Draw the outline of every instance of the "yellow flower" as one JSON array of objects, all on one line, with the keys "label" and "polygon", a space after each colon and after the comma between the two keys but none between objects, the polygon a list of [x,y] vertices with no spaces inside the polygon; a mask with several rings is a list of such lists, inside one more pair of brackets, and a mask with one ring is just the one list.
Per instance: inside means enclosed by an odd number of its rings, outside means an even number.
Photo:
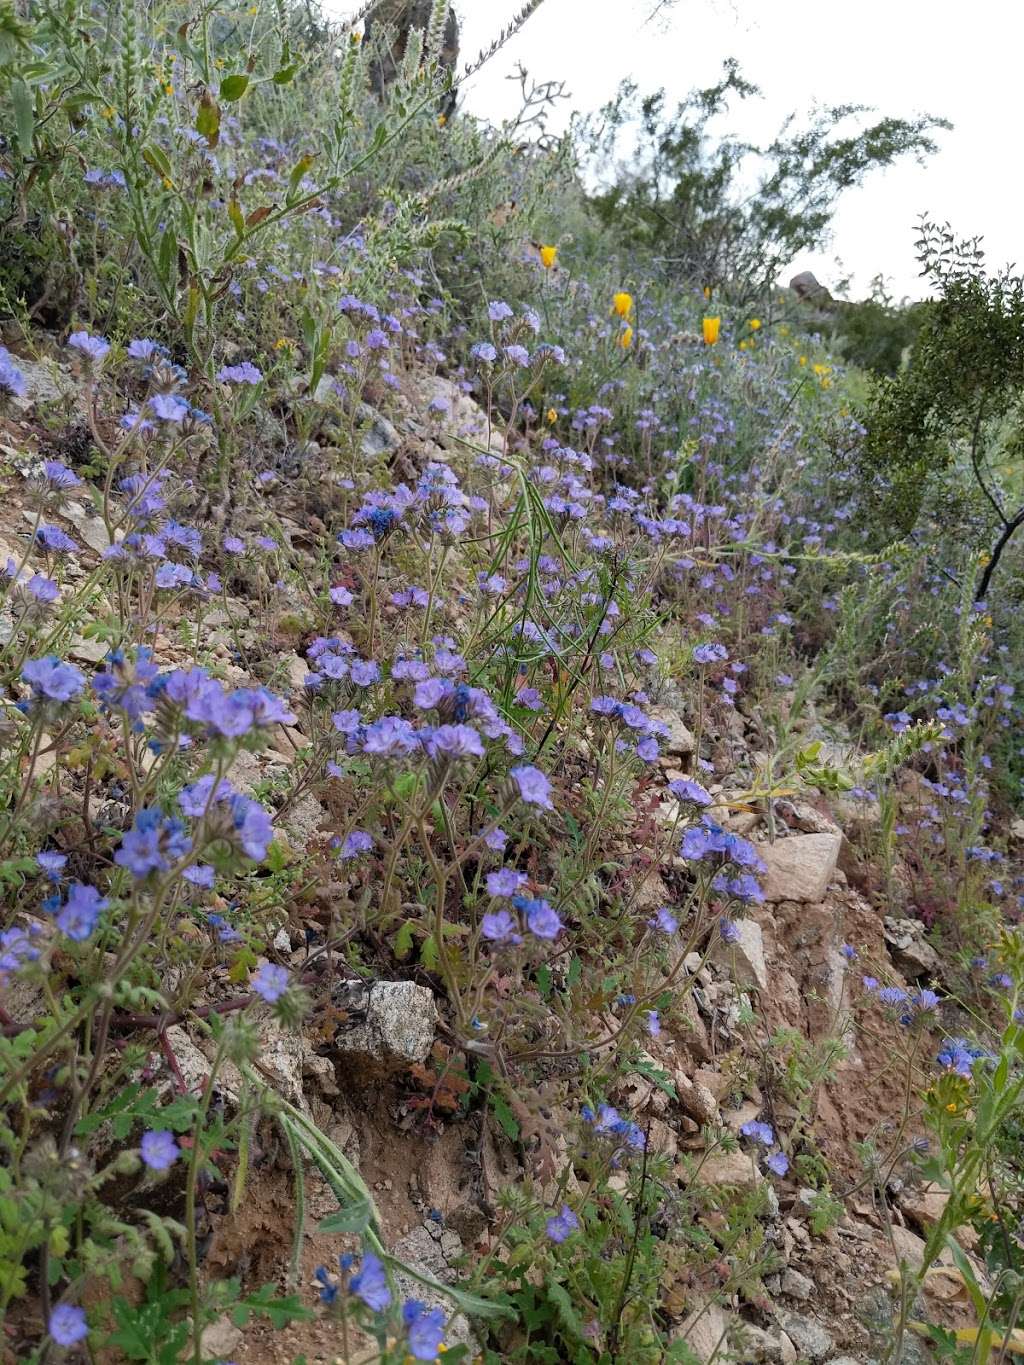
[{"label": "yellow flower", "polygon": [[445,128],[447,121],[447,116],[443,113],[438,116],[437,124],[439,128]]},{"label": "yellow flower", "polygon": [[819,376],[827,375],[830,371],[831,367],[822,363],[815,363],[812,368],[814,373]]},{"label": "yellow flower", "polygon": [[703,339],[706,344],[713,345],[718,341],[720,333],[721,319],[719,316],[711,317],[703,317],[702,327]]},{"label": "yellow flower", "polygon": [[801,354],[798,358],[798,364],[802,366],[806,366],[807,362],[807,357]]},{"label": "yellow flower", "polygon": [[631,347],[633,340],[633,328],[627,325],[620,334],[619,341],[619,345],[625,350]]},{"label": "yellow flower", "polygon": [[548,423],[553,425],[557,421],[558,415],[557,410],[550,406],[546,413],[546,419]]},{"label": "yellow flower", "polygon": [[633,304],[633,299],[632,295],[624,291],[619,291],[613,295],[612,301],[614,310],[617,315],[622,318],[628,318],[632,312]]},{"label": "yellow flower", "polygon": [[705,286],[703,290],[703,295],[706,301],[710,301],[712,291],[710,286]]},{"label": "yellow flower", "polygon": [[779,336],[784,337],[788,337],[790,333],[790,330],[787,325],[783,324],[779,326],[778,331]]},{"label": "yellow flower", "polygon": [[955,1102],[950,1102],[946,1107],[947,1112],[954,1114],[957,1112],[958,1107]]},{"label": "yellow flower", "polygon": [[165,94],[169,96],[173,95],[173,86],[170,82],[164,84],[164,90]]},{"label": "yellow flower", "polygon": [[282,336],[277,339],[274,344],[274,350],[282,350],[290,348],[292,345],[292,341],[290,338]]},{"label": "yellow flower", "polygon": [[102,117],[109,120],[115,117],[116,111],[113,106],[107,106],[101,111]]},{"label": "yellow flower", "polygon": [[549,245],[541,245],[539,251],[541,262],[544,268],[550,270],[555,264],[558,250],[557,246]]},{"label": "yellow flower", "polygon": [[739,351],[746,351],[751,344],[746,340],[740,340],[739,345]]},{"label": "yellow flower", "polygon": [[755,319],[750,319],[748,325],[751,331],[756,331],[761,328],[762,324],[760,320],[755,318]]}]

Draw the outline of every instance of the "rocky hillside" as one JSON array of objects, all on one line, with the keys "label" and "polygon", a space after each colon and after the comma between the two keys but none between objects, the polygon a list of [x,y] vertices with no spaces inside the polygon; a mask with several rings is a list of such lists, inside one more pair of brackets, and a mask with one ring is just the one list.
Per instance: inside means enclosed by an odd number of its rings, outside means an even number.
[{"label": "rocky hillside", "polygon": [[[830,1362],[1007,1360],[1019,1353],[1021,984],[1013,655],[997,602],[971,605],[936,539],[872,554],[844,454],[864,435],[854,407],[858,384],[771,294],[756,314],[697,286],[672,289],[588,221],[581,190],[541,205],[561,152],[523,154],[513,136],[434,112],[451,79],[430,30],[406,55],[395,101],[357,119],[368,59],[346,38],[340,77],[310,34],[267,23],[245,71],[220,20],[202,49],[177,28],[155,93],[132,66],[140,41],[79,51],[52,13],[29,37],[48,60],[74,63],[88,100],[28,126],[35,166],[60,120],[88,119],[89,166],[62,159],[50,178],[77,206],[72,249],[40,274],[29,239],[54,242],[22,147],[10,186],[25,212],[3,241],[20,268],[1,348],[0,874],[5,889],[0,958],[0,1359],[122,1361]],[[325,139],[345,176],[304,153],[311,107],[291,88],[300,51],[312,89],[329,80],[342,110]],[[127,65],[101,107],[114,48]]]}]

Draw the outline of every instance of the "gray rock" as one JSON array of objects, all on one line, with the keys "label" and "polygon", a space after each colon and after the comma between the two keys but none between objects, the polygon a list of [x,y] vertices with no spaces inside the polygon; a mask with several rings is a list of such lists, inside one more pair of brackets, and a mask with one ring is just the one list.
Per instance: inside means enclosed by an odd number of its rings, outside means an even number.
[{"label": "gray rock", "polygon": [[[101,556],[111,545],[111,538],[106,525],[102,518],[91,508],[87,509],[77,504],[63,504],[59,513],[71,523],[80,539],[91,549]],[[117,530],[114,534],[114,542],[119,543],[124,538],[124,530]]]},{"label": "gray rock", "polygon": [[316,835],[326,815],[325,809],[311,793],[305,793],[287,811],[281,824],[290,844],[297,849],[306,850]]},{"label": "gray rock", "polygon": [[[393,1254],[415,1270],[445,1284],[455,1284],[459,1277],[456,1263],[464,1252],[462,1241],[455,1232],[438,1224],[424,1223],[411,1231],[394,1246]],[[441,1306],[447,1316],[451,1311],[451,1301],[410,1276],[396,1272],[396,1285],[403,1299],[417,1298],[429,1307]],[[466,1345],[472,1355],[478,1354],[481,1349],[464,1317],[457,1314],[448,1323],[446,1340],[449,1345]]]},{"label": "gray rock", "polygon": [[408,981],[391,982],[379,981],[368,988],[357,982],[355,1010],[364,1016],[353,1027],[343,1028],[335,1038],[335,1047],[343,1055],[356,1056],[389,1069],[401,1069],[426,1058],[434,1042],[436,1014],[433,995],[429,989]]},{"label": "gray rock", "polygon": [[916,920],[886,916],[884,922],[884,937],[894,962],[908,977],[914,979],[935,974],[940,968],[940,956],[925,939],[925,926]]},{"label": "gray rock", "polygon": [[736,1358],[746,1365],[748,1361],[753,1365],[790,1365],[797,1360],[796,1352],[790,1339],[778,1328],[768,1331],[750,1324],[744,1324],[737,1334],[737,1345]]},{"label": "gray rock", "polygon": [[12,398],[14,405],[26,410],[32,403],[52,401],[60,398],[75,387],[71,382],[67,373],[52,359],[47,358],[37,361],[19,356],[13,356],[14,362],[26,381],[26,394],[21,398]]},{"label": "gray rock", "polygon": [[229,1316],[224,1315],[205,1327],[201,1333],[200,1346],[204,1358],[218,1360],[227,1360],[234,1354],[243,1336],[242,1330],[234,1325]]},{"label": "gray rock", "polygon": [[364,403],[360,405],[358,417],[362,427],[360,438],[360,447],[362,454],[368,458],[375,458],[396,450],[401,443],[401,437],[392,423],[377,410]]},{"label": "gray rock", "polygon": [[783,1274],[781,1286],[783,1294],[795,1299],[806,1302],[811,1299],[814,1289],[814,1284],[809,1278],[795,1269],[790,1268]]},{"label": "gray rock", "polygon": [[680,1106],[683,1111],[701,1125],[709,1125],[718,1119],[718,1103],[714,1095],[705,1084],[693,1081],[681,1072],[676,1074],[676,1086]]},{"label": "gray rock", "polygon": [[819,282],[813,272],[805,270],[792,277],[789,283],[789,287],[799,298],[817,304],[823,304],[832,302],[832,297],[829,290]]},{"label": "gray rock", "polygon": [[833,1341],[831,1336],[819,1322],[812,1318],[792,1313],[784,1313],[781,1320],[783,1329],[792,1342],[800,1356],[806,1357],[812,1361],[823,1360],[833,1348]]},{"label": "gray rock", "polygon": [[750,919],[742,919],[736,922],[739,937],[736,943],[728,943],[717,937],[711,953],[712,960],[730,971],[736,984],[743,988],[757,987],[762,990],[767,989],[768,981],[761,926],[755,921]]},{"label": "gray rock", "polygon": [[696,744],[695,738],[684,723],[680,714],[668,706],[656,706],[649,709],[650,716],[656,721],[666,726],[668,730],[668,736],[663,742],[664,751],[670,755],[687,756],[694,752]]},{"label": "gray rock", "polygon": [[694,1310],[672,1334],[672,1340],[685,1342],[689,1349],[698,1360],[705,1363],[723,1356],[725,1352],[725,1341],[730,1321],[719,1306],[710,1303]]},{"label": "gray rock", "polygon": [[768,867],[763,879],[765,898],[770,902],[786,900],[796,902],[817,903],[823,900],[836,869],[842,838],[838,832],[794,835],[770,845],[759,845],[758,850]]}]

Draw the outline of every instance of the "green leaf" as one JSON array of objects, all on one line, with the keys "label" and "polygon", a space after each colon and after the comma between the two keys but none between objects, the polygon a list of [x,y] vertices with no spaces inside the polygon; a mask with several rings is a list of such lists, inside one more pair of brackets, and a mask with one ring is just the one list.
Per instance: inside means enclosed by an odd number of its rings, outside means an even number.
[{"label": "green leaf", "polygon": [[298,63],[294,63],[290,65],[282,68],[275,73],[272,78],[273,82],[278,85],[287,85],[292,81],[300,68]]},{"label": "green leaf", "polygon": [[275,1329],[280,1330],[291,1322],[311,1319],[314,1315],[312,1311],[303,1306],[298,1296],[277,1297],[277,1287],[272,1284],[266,1284],[257,1292],[240,1301],[231,1314],[232,1320],[236,1326],[244,1326],[253,1312],[257,1312],[266,1315]]},{"label": "green leaf", "polygon": [[153,144],[148,144],[142,150],[142,156],[144,161],[163,178],[169,180],[173,179],[171,165],[165,153],[158,147]]},{"label": "green leaf", "polygon": [[230,199],[227,210],[229,219],[235,231],[238,238],[243,238],[245,231],[245,220],[238,202],[236,199]]},{"label": "green leaf", "polygon": [[584,1324],[574,1306],[571,1298],[564,1285],[552,1280],[546,1285],[546,1291],[548,1296],[556,1306],[559,1317],[566,1329],[577,1339],[584,1339]]},{"label": "green leaf", "polygon": [[436,969],[438,962],[438,945],[434,934],[432,932],[423,942],[420,953],[421,963],[428,972]]},{"label": "green leaf", "polygon": [[32,154],[34,131],[34,105],[32,93],[25,81],[19,78],[12,78],[9,85],[10,95],[14,110],[18,146],[22,156],[27,158]]},{"label": "green leaf", "polygon": [[317,1230],[322,1233],[342,1233],[362,1235],[370,1225],[373,1219],[373,1207],[368,1201],[360,1201],[340,1209],[319,1222]]},{"label": "green leaf", "polygon": [[537,979],[538,985],[542,998],[546,999],[550,998],[552,986],[552,974],[548,965],[544,962],[537,971]]},{"label": "green leaf", "polygon": [[406,920],[400,927],[393,939],[393,950],[397,958],[401,960],[408,956],[413,946],[413,928],[412,921]]},{"label": "green leaf", "polygon": [[237,73],[224,78],[220,84],[219,95],[221,100],[231,102],[239,100],[245,93],[250,83],[250,77],[243,73]]},{"label": "green leaf", "polygon": [[500,1126],[507,1136],[514,1141],[518,1140],[520,1135],[520,1126],[513,1114],[507,1102],[499,1092],[492,1092],[489,1097],[491,1107]]},{"label": "green leaf", "polygon": [[675,1085],[665,1071],[639,1058],[632,1066],[633,1071],[651,1081],[660,1089],[673,1100],[678,1099]]},{"label": "green leaf", "polygon": [[289,200],[293,197],[299,183],[313,164],[313,156],[305,155],[294,166],[289,176],[288,195]]},{"label": "green leaf", "polygon": [[159,250],[158,267],[163,284],[169,289],[173,286],[177,272],[177,241],[173,228],[167,227],[162,236]]},{"label": "green leaf", "polygon": [[195,126],[198,133],[205,137],[209,147],[213,148],[218,145],[221,121],[221,114],[219,106],[208,92],[204,92],[200,104]]}]

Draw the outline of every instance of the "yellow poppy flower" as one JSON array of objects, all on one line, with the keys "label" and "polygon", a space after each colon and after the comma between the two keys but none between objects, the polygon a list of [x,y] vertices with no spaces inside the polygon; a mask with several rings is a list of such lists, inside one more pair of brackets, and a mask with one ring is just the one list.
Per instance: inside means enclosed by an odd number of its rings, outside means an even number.
[{"label": "yellow poppy flower", "polygon": [[749,330],[755,331],[759,330],[762,325],[761,321],[755,318],[748,321]]},{"label": "yellow poppy flower", "polygon": [[713,317],[704,317],[702,324],[703,339],[706,344],[713,345],[719,340],[721,321],[719,316]]},{"label": "yellow poppy flower", "polygon": [[619,345],[625,350],[631,347],[633,340],[633,328],[627,325],[620,334],[619,341]]},{"label": "yellow poppy flower", "polygon": [[555,264],[558,250],[557,246],[549,245],[541,245],[539,251],[541,262],[544,268],[550,270]]},{"label": "yellow poppy flower", "polygon": [[556,410],[552,407],[546,411],[546,419],[548,423],[553,425],[557,421],[558,415]]},{"label": "yellow poppy flower", "polygon": [[444,128],[447,123],[447,116],[443,113],[438,116],[437,123],[439,128]]},{"label": "yellow poppy flower", "polygon": [[706,301],[710,301],[712,291],[710,286],[705,286],[703,290],[703,294]]},{"label": "yellow poppy flower", "polygon": [[633,304],[633,298],[630,293],[623,291],[619,291],[613,295],[612,301],[614,310],[617,315],[622,318],[628,318],[632,312]]}]

